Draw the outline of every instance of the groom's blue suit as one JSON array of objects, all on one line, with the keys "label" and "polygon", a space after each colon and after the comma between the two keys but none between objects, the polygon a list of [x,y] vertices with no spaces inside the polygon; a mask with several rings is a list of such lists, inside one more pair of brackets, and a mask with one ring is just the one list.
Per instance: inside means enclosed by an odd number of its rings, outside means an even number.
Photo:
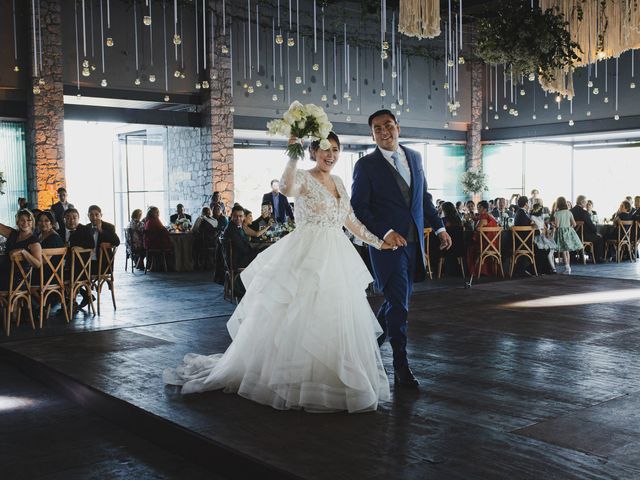
[{"label": "groom's blue suit", "polygon": [[425,250],[423,232],[424,225],[431,226],[435,231],[444,227],[427,190],[427,184],[419,153],[401,146],[405,154],[411,173],[411,184],[408,189],[393,167],[384,157],[378,148],[358,161],[354,169],[351,202],[357,218],[375,235],[382,239],[391,229],[409,241],[407,247],[391,250],[369,249],[377,288],[384,292],[385,301],[376,315],[385,333],[381,340],[388,334],[393,351],[395,369],[407,366],[406,346],[407,340],[407,317],[409,301],[414,281],[423,281],[426,277]]}]

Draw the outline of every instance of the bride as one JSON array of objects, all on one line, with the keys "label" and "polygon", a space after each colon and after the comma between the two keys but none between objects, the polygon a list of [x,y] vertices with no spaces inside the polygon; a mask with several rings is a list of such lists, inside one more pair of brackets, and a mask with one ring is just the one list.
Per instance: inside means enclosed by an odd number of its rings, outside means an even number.
[{"label": "bride", "polygon": [[373,278],[342,230],[343,225],[360,239],[378,249],[392,248],[368,231],[353,213],[345,186],[339,177],[330,174],[340,154],[340,140],[332,131],[329,137],[330,149],[319,149],[319,142],[312,142],[309,148],[311,158],[317,165],[311,170],[297,170],[296,160],[290,159],[283,174],[282,190],[285,195],[296,197],[296,230],[259,255],[240,275],[247,292],[226,325],[233,341],[224,354],[207,356],[187,354],[181,367],[164,370],[163,379],[166,384],[182,385],[182,394],[221,389],[278,409],[303,409],[314,412],[335,411],[361,412],[375,410],[379,402],[391,397],[376,338],[383,333],[366,299],[365,290]]}]

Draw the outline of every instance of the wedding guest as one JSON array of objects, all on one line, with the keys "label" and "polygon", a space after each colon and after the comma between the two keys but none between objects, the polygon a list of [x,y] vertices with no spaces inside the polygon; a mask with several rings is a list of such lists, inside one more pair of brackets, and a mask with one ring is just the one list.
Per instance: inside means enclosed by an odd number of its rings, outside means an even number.
[{"label": "wedding guest", "polygon": [[223,212],[221,204],[215,204],[212,210],[212,217],[217,221],[219,230],[223,232],[229,222],[227,217],[226,217]]},{"label": "wedding guest", "polygon": [[93,241],[89,231],[80,222],[79,212],[74,208],[70,208],[65,211],[63,224],[59,226],[58,232],[62,239],[65,245],[72,247],[92,248],[93,244]]},{"label": "wedding guest", "polygon": [[517,203],[517,210],[514,217],[514,226],[531,226],[532,222],[528,212],[529,210],[529,199],[525,196],[519,196]]},{"label": "wedding guest", "polygon": [[529,201],[529,207],[531,208],[539,198],[540,197],[540,193],[538,189],[532,189],[530,194]]},{"label": "wedding guest", "polygon": [[[553,237],[544,220],[544,213],[542,205],[539,203],[532,208],[530,217],[537,230],[534,240],[536,250],[543,253],[542,256],[546,258],[549,273],[556,273],[554,256],[557,248]],[[538,252],[536,252],[536,265],[539,271],[544,273],[545,270],[543,262],[538,263]]]},{"label": "wedding guest", "polygon": [[179,203],[176,207],[176,213],[172,214],[170,217],[170,222],[171,224],[175,224],[179,221],[187,220],[191,225],[191,216],[185,213],[183,204]]},{"label": "wedding guest", "polygon": [[542,198],[538,197],[529,204],[531,205],[530,212],[534,206],[539,205],[542,209],[542,214],[545,215],[549,215],[550,213],[549,209],[548,208],[544,206],[544,202]]},{"label": "wedding guest", "polygon": [[172,250],[172,244],[169,236],[169,232],[160,220],[160,213],[158,208],[154,206],[149,207],[145,220],[143,231],[143,245],[146,250]]},{"label": "wedding guest", "polygon": [[271,228],[271,225],[262,228],[257,230],[253,228],[253,219],[252,212],[244,208],[244,212],[243,231],[248,237],[255,238],[262,236],[265,233]]},{"label": "wedding guest", "polygon": [[91,258],[92,260],[92,272],[98,272],[98,260],[100,245],[104,243],[108,243],[115,247],[120,244],[120,240],[115,230],[115,226],[112,224],[102,220],[102,212],[100,207],[96,205],[91,205],[88,210],[88,217],[90,222],[85,228],[90,231],[93,239],[93,250]]},{"label": "wedding guest", "polygon": [[[602,262],[604,258],[604,244],[602,236],[598,232],[596,227],[592,221],[591,217],[586,209],[587,200],[584,195],[579,195],[576,200],[576,205],[570,209],[573,217],[576,222],[584,222],[583,233],[584,241],[593,243],[595,252],[594,252],[597,262]],[[556,207],[559,211],[560,206],[556,203]],[[569,203],[565,201],[568,207]]]},{"label": "wedding guest", "polygon": [[58,202],[54,203],[51,207],[51,209],[54,215],[54,222],[59,226],[63,224],[64,220],[64,212],[70,208],[74,208],[74,205],[67,201],[67,191],[64,187],[60,187],[57,191],[58,197]]},{"label": "wedding guest", "polygon": [[221,195],[219,191],[214,191],[212,197],[212,201],[211,199],[210,207],[215,217],[215,208],[217,204],[220,208],[221,214],[226,217],[226,208],[224,203],[221,199]]},{"label": "wedding guest", "polygon": [[[472,273],[473,276],[477,276],[479,272],[478,267],[478,262],[480,251],[480,236],[479,229],[483,227],[499,227],[498,223],[492,215],[490,215],[488,202],[483,200],[477,203],[478,216],[477,223],[472,239],[472,242],[467,252],[467,263],[468,271]],[[482,275],[491,275],[495,273],[495,268],[492,269],[486,261],[482,267]],[[498,233],[496,232],[491,232],[485,234],[489,240],[493,240]]]},{"label": "wedding guest", "polygon": [[471,200],[466,202],[466,212],[463,218],[463,224],[466,230],[475,230],[475,224],[477,215],[476,211],[476,207],[475,203]]},{"label": "wedding guest", "polygon": [[273,215],[272,205],[268,201],[262,204],[260,217],[259,217],[250,224],[251,230],[257,231],[272,226],[275,222]]},{"label": "wedding guest", "polygon": [[[558,251],[562,256],[564,263],[566,269],[561,273],[571,275],[570,256],[570,252],[575,251],[582,250],[583,246],[581,241],[575,230],[576,222],[572,213],[568,208],[568,203],[564,197],[558,197],[556,202],[557,210],[554,217],[555,229],[555,241]],[[586,197],[579,195],[576,208],[583,202],[586,207]],[[583,211],[586,215],[586,211],[581,207]]]},{"label": "wedding guest", "polygon": [[29,207],[29,205],[26,198],[23,197],[19,197],[17,201],[19,210],[28,209]]},{"label": "wedding guest", "polygon": [[201,214],[196,220],[193,227],[192,231],[195,233],[202,233],[211,232],[215,231],[219,229],[218,221],[214,218],[213,218],[211,209],[208,207],[203,207]]},{"label": "wedding guest", "polygon": [[621,221],[633,221],[633,216],[631,212],[631,204],[628,200],[624,200],[620,205],[617,211],[613,217],[613,222],[614,226],[619,226]]},{"label": "wedding guest", "polygon": [[130,250],[132,254],[137,260],[137,264],[135,267],[139,269],[144,269],[143,265],[145,254],[143,238],[144,226],[144,222],[141,220],[142,216],[142,209],[135,209],[132,213],[128,228],[129,236],[128,241]]},{"label": "wedding guest", "polygon": [[65,242],[59,234],[54,230],[55,219],[52,213],[48,211],[45,211],[38,214],[37,221],[39,233],[37,238],[43,249],[56,248],[60,248],[65,246]]},{"label": "wedding guest", "polygon": [[634,206],[632,209],[631,214],[635,217],[633,218],[637,220],[640,219],[640,196],[635,196],[634,199]]},{"label": "wedding guest", "polygon": [[445,228],[458,227],[462,228],[462,221],[455,206],[450,202],[444,202],[442,206],[443,216],[443,221]]},{"label": "wedding guest", "polygon": [[501,197],[496,199],[496,206],[491,212],[493,217],[504,227],[508,226],[508,219],[513,218],[514,216],[513,212],[507,208],[507,202],[506,198]]},{"label": "wedding guest", "polygon": [[466,212],[465,211],[465,206],[463,202],[461,201],[457,201],[455,205],[456,210],[461,220],[463,219]]},{"label": "wedding guest", "polygon": [[294,216],[293,212],[286,196],[280,193],[280,184],[279,180],[275,179],[271,181],[271,192],[267,193],[263,195],[262,204],[269,203],[272,207],[275,220],[279,223],[284,223],[289,219],[293,220]]},{"label": "wedding guest", "polygon": [[40,268],[42,264],[42,248],[37,238],[33,235],[34,219],[32,214],[28,209],[23,209],[18,211],[15,217],[17,230],[0,223],[0,235],[7,238],[5,245],[6,256],[3,256],[0,266],[0,290],[5,291],[9,290],[11,265],[10,260],[19,254],[23,255],[24,260],[34,268]]},{"label": "wedding guest", "polygon": [[[232,256],[231,261],[234,269],[246,268],[256,256],[256,252],[251,248],[248,237],[243,228],[245,221],[243,206],[238,205],[233,207],[231,214],[231,221],[227,226],[223,234],[224,241],[228,243],[231,248]],[[236,282],[234,289],[240,297],[244,295],[245,290],[239,275],[236,278]]]}]

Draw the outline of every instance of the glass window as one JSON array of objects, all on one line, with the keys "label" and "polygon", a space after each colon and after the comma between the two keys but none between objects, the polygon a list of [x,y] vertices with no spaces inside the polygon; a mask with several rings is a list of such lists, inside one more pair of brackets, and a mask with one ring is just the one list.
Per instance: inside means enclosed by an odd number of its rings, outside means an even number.
[{"label": "glass window", "polygon": [[15,223],[15,213],[18,209],[17,197],[27,197],[26,170],[25,129],[23,123],[17,122],[6,122],[0,121],[0,170],[3,174],[5,182],[0,187],[5,194],[0,196],[0,222],[12,227]]},{"label": "glass window", "polygon": [[543,200],[544,205],[550,208],[558,196],[564,196],[571,201],[571,168],[572,146],[531,143],[525,143],[525,176],[524,192],[528,197],[533,189],[539,190],[540,196]]},{"label": "glass window", "polygon": [[441,199],[455,203],[456,201],[465,199],[460,179],[465,170],[465,149],[464,145],[442,145],[426,144],[423,149],[427,153],[423,153],[425,174],[428,186],[428,190],[432,195],[434,202],[438,199]]},{"label": "glass window", "polygon": [[487,145],[483,146],[483,171],[487,174],[488,186],[489,191],[484,193],[484,198],[491,199],[499,197],[503,197],[509,200],[513,194],[523,195],[523,148],[521,143],[515,143],[511,144],[503,144]]}]

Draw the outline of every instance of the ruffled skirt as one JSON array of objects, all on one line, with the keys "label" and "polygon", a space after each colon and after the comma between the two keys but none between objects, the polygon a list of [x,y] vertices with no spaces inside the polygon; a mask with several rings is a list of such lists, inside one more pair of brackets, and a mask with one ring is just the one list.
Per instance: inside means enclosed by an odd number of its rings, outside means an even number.
[{"label": "ruffled skirt", "polygon": [[389,386],[377,343],[377,337],[383,333],[366,299],[365,289],[373,279],[358,254],[340,228],[302,226],[260,254],[241,275],[247,293],[226,325],[233,341],[224,354],[206,356],[188,353],[180,367],[165,370],[163,377],[166,384],[182,385],[183,394],[221,389],[278,409],[305,409],[309,411],[343,411],[355,412],[375,410],[379,402],[390,399]]}]

